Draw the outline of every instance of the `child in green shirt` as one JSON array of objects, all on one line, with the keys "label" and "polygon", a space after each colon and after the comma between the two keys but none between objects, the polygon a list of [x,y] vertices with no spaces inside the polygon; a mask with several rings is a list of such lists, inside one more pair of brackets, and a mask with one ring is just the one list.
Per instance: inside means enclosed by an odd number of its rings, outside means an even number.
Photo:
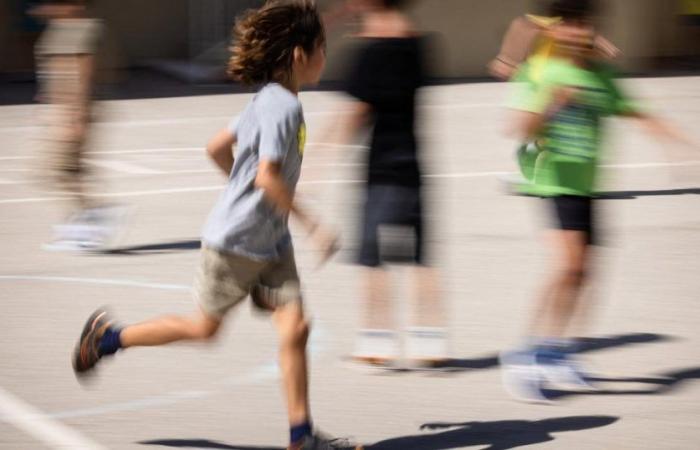
[{"label": "child in green shirt", "polygon": [[[530,332],[534,339],[522,352],[503,353],[505,387],[514,395],[533,401],[547,400],[542,387],[551,382],[590,389],[587,379],[571,358],[571,347],[564,337],[579,304],[580,295],[587,280],[592,245],[595,241],[594,193],[602,134],[602,123],[605,117],[616,115],[637,118],[659,134],[674,136],[661,122],[639,111],[617,86],[609,69],[593,59],[595,31],[590,21],[592,2],[584,0],[560,0],[562,22],[548,28],[547,35],[555,43],[551,53],[543,60],[536,56],[531,58],[516,77],[523,80],[511,106],[519,112],[515,128],[520,138],[533,144],[535,158],[529,174],[530,182],[522,186],[523,193],[545,198],[554,213],[555,221],[549,236],[557,256],[553,270],[535,309],[536,313]],[[529,65],[537,65],[539,72],[538,80],[527,77]]]}]

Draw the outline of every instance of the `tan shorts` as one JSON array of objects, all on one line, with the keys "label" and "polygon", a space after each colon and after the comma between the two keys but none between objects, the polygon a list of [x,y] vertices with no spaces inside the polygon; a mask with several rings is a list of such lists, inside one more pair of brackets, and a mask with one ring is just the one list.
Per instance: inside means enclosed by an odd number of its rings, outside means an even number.
[{"label": "tan shorts", "polygon": [[238,304],[251,294],[255,303],[259,308],[271,310],[291,302],[300,302],[302,298],[298,273],[292,248],[278,260],[268,261],[259,261],[235,254],[225,253],[203,246],[201,253],[201,263],[195,280],[194,293],[196,302],[207,315],[221,319],[230,309]]}]

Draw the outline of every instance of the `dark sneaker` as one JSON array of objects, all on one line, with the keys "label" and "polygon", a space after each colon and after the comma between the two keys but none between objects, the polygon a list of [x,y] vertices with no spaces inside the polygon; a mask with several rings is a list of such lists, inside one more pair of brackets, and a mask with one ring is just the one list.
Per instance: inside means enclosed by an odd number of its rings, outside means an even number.
[{"label": "dark sneaker", "polygon": [[98,309],[89,317],[82,331],[79,341],[76,345],[73,356],[73,369],[77,376],[83,376],[92,369],[102,357],[99,347],[101,338],[105,331],[112,323],[108,316],[107,311],[103,309]]},{"label": "dark sneaker", "polygon": [[315,432],[313,436],[307,436],[301,443],[289,447],[288,450],[363,450],[363,446],[350,443],[347,439],[332,438]]}]

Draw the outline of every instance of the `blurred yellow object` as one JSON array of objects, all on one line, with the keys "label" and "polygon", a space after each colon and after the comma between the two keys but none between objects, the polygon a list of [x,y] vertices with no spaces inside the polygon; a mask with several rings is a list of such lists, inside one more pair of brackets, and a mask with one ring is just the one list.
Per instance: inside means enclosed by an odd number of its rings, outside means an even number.
[{"label": "blurred yellow object", "polygon": [[[534,48],[531,59],[532,59],[530,66],[530,77],[535,81],[540,81],[542,70],[542,65],[551,54],[554,47],[554,41],[550,38],[540,34]],[[529,21],[542,28],[548,28],[561,22],[561,17],[552,17],[540,16],[528,14],[526,16]]]},{"label": "blurred yellow object", "polygon": [[537,25],[544,28],[548,27],[561,22],[561,17],[552,17],[527,14],[526,16],[528,20]]},{"label": "blurred yellow object", "polygon": [[681,14],[686,15],[700,15],[700,0],[681,0]]}]

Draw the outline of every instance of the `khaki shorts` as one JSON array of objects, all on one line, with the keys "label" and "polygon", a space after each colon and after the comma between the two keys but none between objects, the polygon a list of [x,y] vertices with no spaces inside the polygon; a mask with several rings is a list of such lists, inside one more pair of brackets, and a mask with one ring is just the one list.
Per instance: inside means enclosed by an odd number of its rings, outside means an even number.
[{"label": "khaki shorts", "polygon": [[268,261],[259,261],[235,254],[225,253],[203,246],[201,253],[201,263],[195,280],[194,293],[196,302],[207,315],[220,319],[233,307],[239,304],[250,294],[256,306],[262,309],[273,310],[278,307],[293,302],[300,302],[302,298],[298,273],[292,248],[278,260]]}]

